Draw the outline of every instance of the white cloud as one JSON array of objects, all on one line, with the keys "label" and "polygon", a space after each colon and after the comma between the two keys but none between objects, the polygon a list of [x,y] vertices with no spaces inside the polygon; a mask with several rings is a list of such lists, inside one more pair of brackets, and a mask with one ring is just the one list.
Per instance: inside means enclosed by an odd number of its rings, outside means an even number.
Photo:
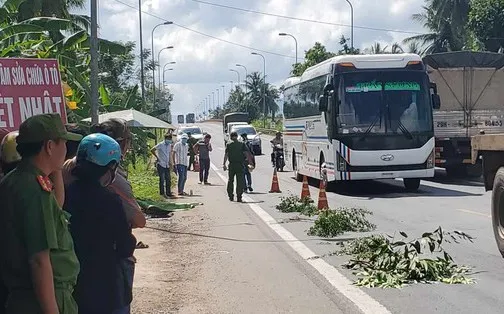
[{"label": "white cloud", "polygon": [[[346,26],[325,25],[237,11],[203,4],[188,0],[144,0],[142,8],[147,14],[143,14],[143,28],[144,48],[151,48],[151,32],[154,26],[164,21],[148,14],[151,14],[204,33],[229,41],[263,50],[290,56],[292,58],[263,53],[267,61],[267,81],[272,82],[280,82],[287,78],[295,54],[294,41],[290,38],[277,36],[279,32],[288,32],[297,37],[299,58],[317,41],[325,45],[329,51],[339,50],[339,37],[343,34],[350,38],[350,28]],[[173,114],[190,112],[210,94],[222,85],[229,91],[230,80],[237,81],[236,74],[229,71],[230,67],[241,72],[242,81],[244,77],[243,69],[235,67],[236,62],[248,66],[248,71],[262,71],[262,58],[250,54],[253,50],[236,46],[189,31],[173,25],[158,27],[154,35],[155,53],[164,46],[173,45],[175,49],[162,52],[161,66],[170,61],[176,61],[175,71],[167,72],[167,80],[174,94],[172,109]],[[215,3],[283,15],[341,24],[350,24],[350,9],[348,3],[344,0],[207,0]],[[424,0],[351,0],[354,7],[354,25],[359,26],[417,32],[423,32],[421,26],[413,23],[411,19],[412,14],[420,11]],[[127,6],[138,7],[138,0],[101,0],[99,4],[100,35],[110,40],[133,41],[138,42],[139,35],[138,24],[138,11]],[[390,46],[394,42],[400,42],[410,34],[354,28],[354,45],[359,48],[366,48],[377,42]]]}]

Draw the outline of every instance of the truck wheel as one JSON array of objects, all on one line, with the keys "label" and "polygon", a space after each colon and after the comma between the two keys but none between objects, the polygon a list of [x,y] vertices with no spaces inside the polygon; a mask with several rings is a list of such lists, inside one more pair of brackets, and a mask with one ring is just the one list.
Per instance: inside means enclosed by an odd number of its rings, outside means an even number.
[{"label": "truck wheel", "polygon": [[504,258],[504,167],[500,167],[495,176],[493,188],[492,193],[492,222],[494,235],[499,251]]},{"label": "truck wheel", "polygon": [[404,178],[403,181],[405,187],[407,191],[412,192],[414,192],[418,190],[420,186],[420,179],[416,178]]}]

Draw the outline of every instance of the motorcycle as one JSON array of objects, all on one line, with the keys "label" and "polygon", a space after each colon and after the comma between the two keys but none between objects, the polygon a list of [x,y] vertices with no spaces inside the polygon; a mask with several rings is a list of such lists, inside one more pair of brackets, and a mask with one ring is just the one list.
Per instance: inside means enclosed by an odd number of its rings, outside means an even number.
[{"label": "motorcycle", "polygon": [[283,172],[283,170],[285,166],[284,156],[283,147],[279,144],[275,144],[277,145],[272,145],[273,149],[273,153],[274,159],[273,157],[274,162],[273,166],[277,169],[277,171]]}]

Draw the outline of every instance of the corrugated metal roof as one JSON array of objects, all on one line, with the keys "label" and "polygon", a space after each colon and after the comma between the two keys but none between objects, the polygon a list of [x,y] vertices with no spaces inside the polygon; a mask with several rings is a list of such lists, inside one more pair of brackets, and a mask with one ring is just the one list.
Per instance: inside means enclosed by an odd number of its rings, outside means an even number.
[{"label": "corrugated metal roof", "polygon": [[[170,129],[176,129],[173,125],[159,119],[136,110],[131,109],[129,110],[117,111],[103,114],[99,115],[99,121],[100,123],[107,120],[111,118],[115,118],[122,119],[126,121],[128,126],[133,127],[153,128]],[[90,122],[92,118],[88,118],[81,120],[83,121]]]}]

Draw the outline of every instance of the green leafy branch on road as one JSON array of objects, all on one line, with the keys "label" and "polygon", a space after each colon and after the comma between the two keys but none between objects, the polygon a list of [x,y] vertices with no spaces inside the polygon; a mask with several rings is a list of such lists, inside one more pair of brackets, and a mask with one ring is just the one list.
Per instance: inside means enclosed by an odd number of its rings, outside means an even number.
[{"label": "green leafy branch on road", "polygon": [[288,197],[282,197],[280,204],[276,205],[276,209],[284,213],[292,213],[296,212],[309,217],[318,215],[314,225],[308,231],[308,235],[323,237],[334,237],[342,234],[345,232],[364,232],[371,231],[376,229],[376,225],[369,222],[366,218],[367,215],[372,215],[372,212],[359,208],[339,208],[335,210],[326,210],[320,211],[317,207],[312,199],[308,197],[302,199],[296,196],[292,195]]},{"label": "green leafy branch on road", "polygon": [[354,240],[348,243],[339,253],[353,256],[351,260],[344,265],[347,268],[355,270],[355,274],[358,278],[355,285],[368,287],[399,288],[406,284],[422,282],[441,282],[449,284],[466,284],[473,283],[474,279],[467,277],[471,269],[469,267],[456,265],[453,259],[445,250],[442,245],[445,241],[459,243],[460,239],[472,242],[472,237],[462,232],[443,232],[440,227],[432,232],[425,233],[419,238],[407,241],[408,235],[403,232],[399,232],[403,240],[395,241],[393,236],[375,235]]},{"label": "green leafy branch on road", "polygon": [[308,230],[308,235],[323,237],[334,237],[342,234],[345,232],[366,232],[375,230],[376,226],[367,220],[366,215],[372,215],[372,212],[361,208],[337,208],[339,209],[321,211],[313,226]]},{"label": "green leafy branch on road", "polygon": [[292,213],[296,212],[310,217],[316,215],[318,211],[317,207],[312,199],[308,197],[302,199],[296,196],[292,195],[288,197],[281,197],[281,201],[276,207],[276,209],[284,213]]}]

